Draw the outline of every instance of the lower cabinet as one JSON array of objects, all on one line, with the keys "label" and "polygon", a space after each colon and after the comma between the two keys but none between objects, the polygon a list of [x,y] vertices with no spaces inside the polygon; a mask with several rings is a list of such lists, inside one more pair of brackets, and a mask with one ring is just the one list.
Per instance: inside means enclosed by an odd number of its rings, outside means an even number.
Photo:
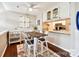
[{"label": "lower cabinet", "polygon": [[23,40],[21,40],[21,36],[20,32],[12,31],[14,32],[9,32],[9,44],[20,42]]}]

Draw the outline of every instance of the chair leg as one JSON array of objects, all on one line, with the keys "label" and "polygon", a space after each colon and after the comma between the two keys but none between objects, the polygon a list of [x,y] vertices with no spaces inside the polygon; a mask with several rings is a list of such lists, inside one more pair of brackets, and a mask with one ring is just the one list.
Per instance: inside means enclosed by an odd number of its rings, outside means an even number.
[{"label": "chair leg", "polygon": [[28,46],[28,58],[31,54],[31,46]]},{"label": "chair leg", "polygon": [[27,52],[25,43],[23,47],[24,49],[25,54]]},{"label": "chair leg", "polygon": [[[43,41],[45,42],[41,42],[41,53],[45,52],[44,51],[44,48],[43,43],[47,44],[46,45],[45,47],[47,51],[48,57],[49,55],[48,43],[47,41]],[[42,55],[43,55],[43,54],[42,53]]]},{"label": "chair leg", "polygon": [[49,57],[49,55],[48,44],[47,40],[46,43],[47,53]]},{"label": "chair leg", "polygon": [[43,48],[43,42],[41,42],[41,53],[42,53],[44,49],[43,50],[44,46]]}]

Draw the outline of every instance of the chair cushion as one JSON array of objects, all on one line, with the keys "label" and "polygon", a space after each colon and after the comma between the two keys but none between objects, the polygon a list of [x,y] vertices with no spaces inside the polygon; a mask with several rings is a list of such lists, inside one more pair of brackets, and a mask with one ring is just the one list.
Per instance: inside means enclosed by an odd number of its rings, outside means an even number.
[{"label": "chair cushion", "polygon": [[39,38],[40,41],[45,41],[45,39],[43,38]]},{"label": "chair cushion", "polygon": [[34,44],[34,40],[30,40],[26,42],[29,44]]}]

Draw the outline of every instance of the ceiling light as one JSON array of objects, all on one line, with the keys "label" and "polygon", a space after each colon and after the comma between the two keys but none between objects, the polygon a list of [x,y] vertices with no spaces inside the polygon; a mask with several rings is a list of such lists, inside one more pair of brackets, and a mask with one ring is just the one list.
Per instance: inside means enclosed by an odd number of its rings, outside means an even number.
[{"label": "ceiling light", "polygon": [[32,8],[29,8],[29,11],[32,11]]}]

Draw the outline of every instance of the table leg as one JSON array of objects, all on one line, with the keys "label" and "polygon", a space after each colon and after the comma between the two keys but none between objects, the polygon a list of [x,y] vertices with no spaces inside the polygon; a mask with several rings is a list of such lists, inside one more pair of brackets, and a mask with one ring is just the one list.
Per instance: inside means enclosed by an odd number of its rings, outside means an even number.
[{"label": "table leg", "polygon": [[37,47],[37,38],[34,38],[34,57],[36,57]]}]

